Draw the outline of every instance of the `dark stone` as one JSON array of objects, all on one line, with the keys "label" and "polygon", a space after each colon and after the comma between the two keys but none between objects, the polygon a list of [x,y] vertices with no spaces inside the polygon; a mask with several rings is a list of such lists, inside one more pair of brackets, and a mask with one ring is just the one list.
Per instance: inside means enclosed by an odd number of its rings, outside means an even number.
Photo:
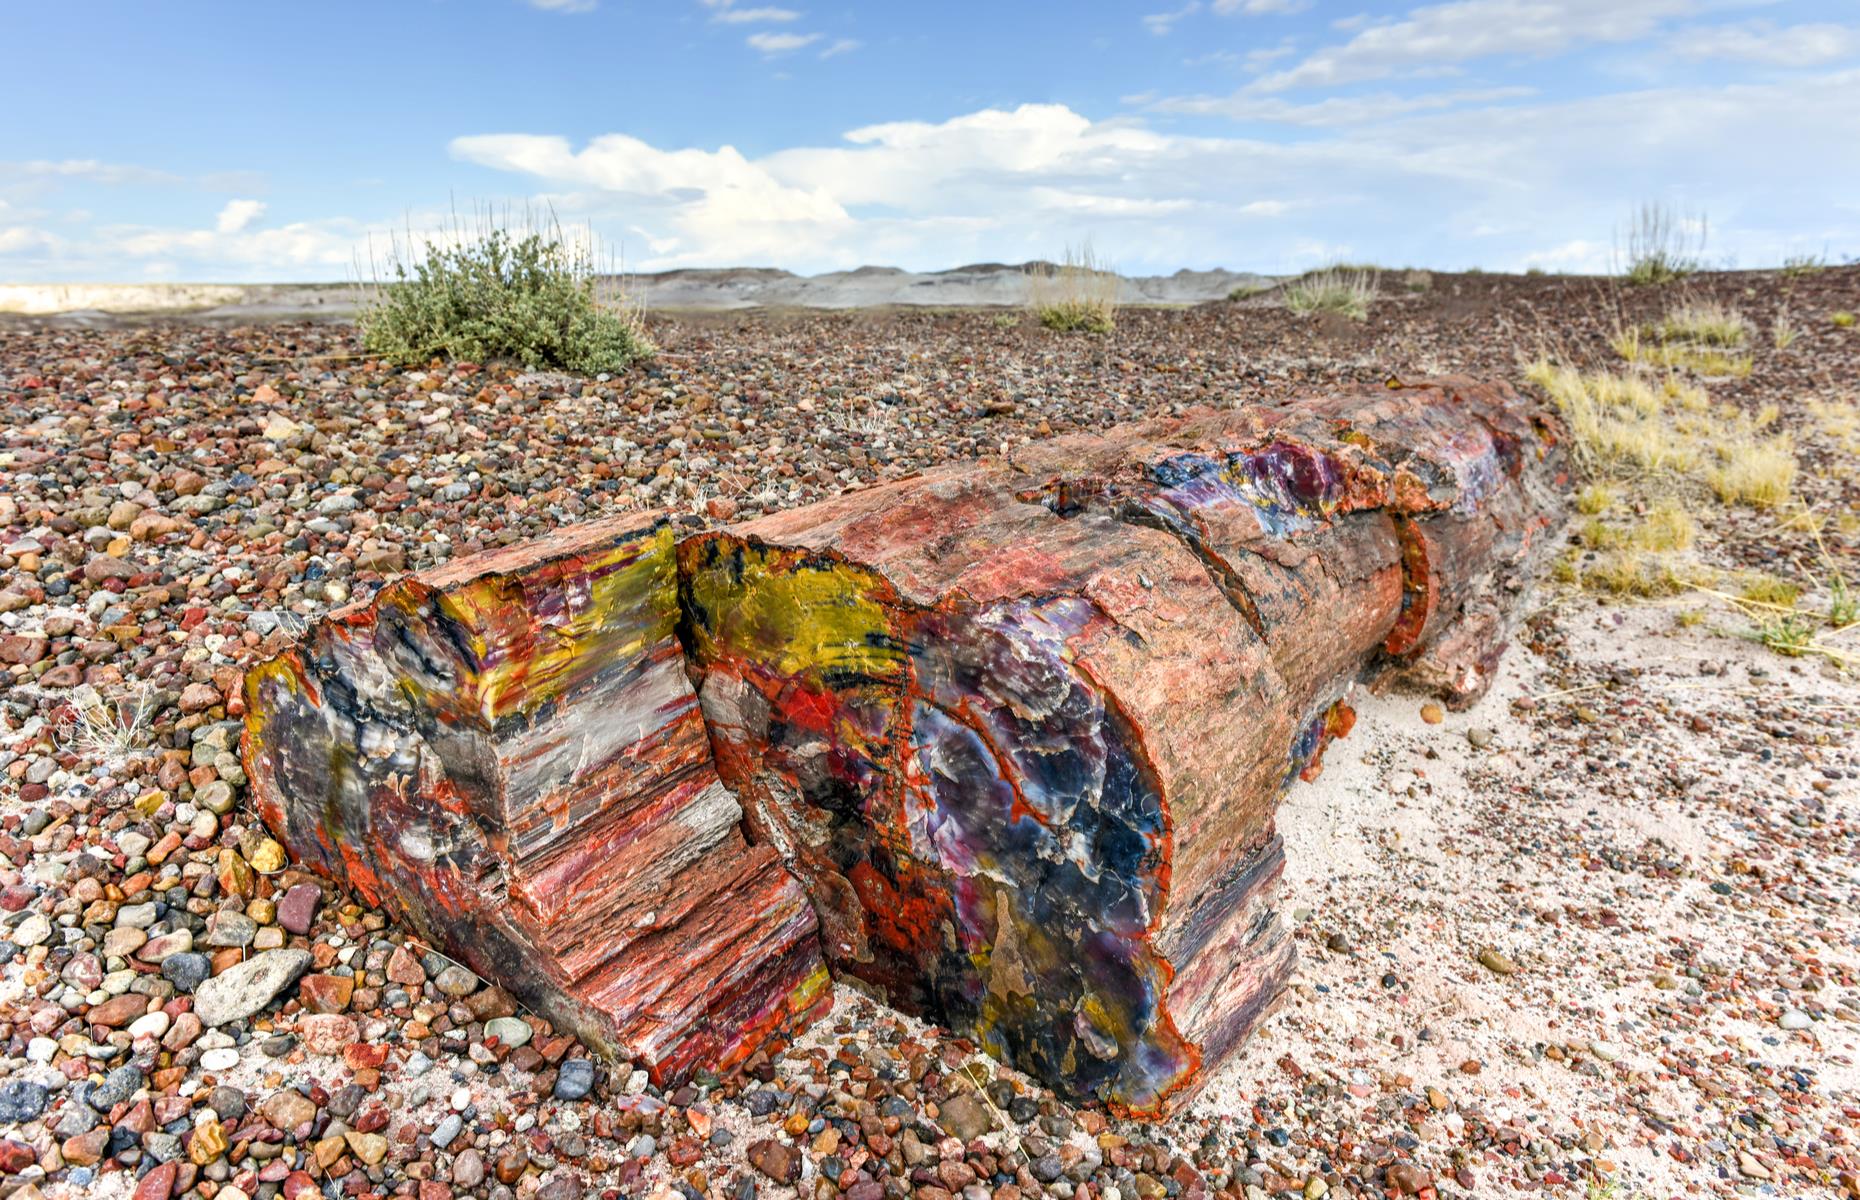
[{"label": "dark stone", "polygon": [[161,974],[170,981],[179,992],[191,993],[211,975],[211,962],[206,954],[195,952],[183,952],[168,956],[161,964]]},{"label": "dark stone", "polygon": [[571,1059],[562,1063],[558,1071],[553,1090],[554,1098],[561,1100],[577,1100],[585,1098],[593,1088],[595,1077],[594,1063],[587,1059]]},{"label": "dark stone", "polygon": [[0,1086],[0,1123],[16,1124],[35,1120],[43,1113],[48,1099],[48,1089],[40,1084],[26,1080],[14,1079]]}]

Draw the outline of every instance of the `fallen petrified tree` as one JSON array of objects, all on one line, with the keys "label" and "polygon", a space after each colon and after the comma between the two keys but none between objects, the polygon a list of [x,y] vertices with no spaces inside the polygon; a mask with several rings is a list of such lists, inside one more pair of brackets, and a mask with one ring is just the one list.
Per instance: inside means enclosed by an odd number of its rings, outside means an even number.
[{"label": "fallen petrified tree", "polygon": [[[1398,675],[1461,704],[1485,689],[1520,590],[1548,545],[1554,445],[1508,391],[1451,381],[1210,412],[1035,445],[1001,461],[956,466],[679,542],[650,518],[624,519],[393,585],[370,606],[328,619],[304,646],[252,673],[248,755],[263,814],[299,856],[398,906],[439,942],[539,1005],[673,1077],[701,1061],[723,1067],[791,1034],[821,1003],[819,959],[900,1007],[955,1028],[1064,1093],[1144,1116],[1176,1108],[1259,1020],[1282,990],[1293,952],[1273,909],[1283,852],[1272,822],[1279,795],[1352,720],[1348,693],[1360,678]],[[615,553],[642,582],[602,585]],[[818,914],[818,949],[795,884]]]}]

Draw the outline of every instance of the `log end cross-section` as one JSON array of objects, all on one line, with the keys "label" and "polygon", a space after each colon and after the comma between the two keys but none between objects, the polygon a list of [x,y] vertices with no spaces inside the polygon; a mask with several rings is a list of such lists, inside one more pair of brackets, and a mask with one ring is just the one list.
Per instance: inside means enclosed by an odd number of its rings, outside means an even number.
[{"label": "log end cross-section", "polygon": [[828,972],[966,1036],[1066,1095],[1146,1118],[1176,1110],[1273,1007],[1293,966],[1292,944],[1276,914],[1284,854],[1273,817],[1284,789],[1319,772],[1326,742],[1349,731],[1358,682],[1416,686],[1462,706],[1481,695],[1555,529],[1561,468],[1554,434],[1508,390],[1449,379],[1208,411],[1028,446],[1001,461],[959,465],[677,541],[663,517],[621,516],[399,581],[250,673],[247,755],[261,814],[299,858],[402,914],[437,944],[591,1039],[673,1081],[701,1066],[724,1070],[791,1037],[826,1005]]},{"label": "log end cross-section", "polygon": [[627,515],[392,583],[371,602],[330,616],[300,645],[249,673],[246,756],[260,813],[304,863],[344,880],[367,901],[399,912],[438,947],[610,1052],[623,1053],[666,1081],[702,1066],[723,1070],[803,1027],[831,998],[809,903],[772,848],[745,842],[736,798],[718,782],[674,630],[677,598],[673,533],[664,519]]}]

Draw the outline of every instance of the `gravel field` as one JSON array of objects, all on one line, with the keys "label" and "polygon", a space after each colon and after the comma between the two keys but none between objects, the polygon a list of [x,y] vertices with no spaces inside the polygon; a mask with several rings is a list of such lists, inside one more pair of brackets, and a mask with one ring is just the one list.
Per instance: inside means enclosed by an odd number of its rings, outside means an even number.
[{"label": "gravel field", "polygon": [[1838,577],[1860,582],[1860,330],[1860,266],[1801,273],[1720,273],[1647,290],[1576,278],[1389,273],[1367,322],[1289,313],[1272,294],[1176,310],[1128,310],[1106,339],[1060,337],[1013,311],[750,312],[650,319],[659,357],[611,380],[453,364],[406,372],[367,361],[347,325],[0,325],[0,1097],[0,1197],[169,1197],[649,1197],[1147,1200],[1179,1196],[1496,1195],[1860,1197],[1860,694],[1857,628],[1816,635],[1823,652],[1786,656],[1752,640],[1752,610],[1697,587],[1642,601],[1547,582],[1491,696],[1459,715],[1401,696],[1370,697],[1318,781],[1295,786],[1282,813],[1301,966],[1287,1002],[1187,1114],[1165,1126],[1128,1125],[1063,1105],[965,1045],[842,988],[834,1015],[778,1061],[662,1094],[625,1066],[598,1062],[511,999],[290,866],[245,810],[237,750],[241,670],[318,616],[402,572],[626,507],[671,506],[696,527],[780,508],[1047,435],[1302,388],[1454,371],[1522,383],[1528,359],[1616,365],[1609,338],[1690,298],[1732,305],[1751,325],[1749,373],[1696,380],[1711,397],[1792,434],[1799,471],[1787,506],[1753,510],[1650,479],[1632,504],[1669,491],[1698,521],[1697,562],[1799,583],[1802,612],[1828,613]]}]

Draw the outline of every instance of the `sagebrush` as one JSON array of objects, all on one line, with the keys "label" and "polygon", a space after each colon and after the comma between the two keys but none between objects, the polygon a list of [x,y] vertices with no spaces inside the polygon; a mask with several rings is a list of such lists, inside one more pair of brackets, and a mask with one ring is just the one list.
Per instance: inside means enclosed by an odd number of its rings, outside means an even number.
[{"label": "sagebrush", "polygon": [[360,318],[364,350],[398,364],[415,365],[439,357],[468,362],[509,361],[523,366],[589,373],[616,372],[654,352],[635,307],[602,301],[592,238],[570,240],[554,221],[517,227],[481,219],[473,229],[455,228],[449,236],[429,239],[416,251],[394,246],[384,280],[379,276]]}]

